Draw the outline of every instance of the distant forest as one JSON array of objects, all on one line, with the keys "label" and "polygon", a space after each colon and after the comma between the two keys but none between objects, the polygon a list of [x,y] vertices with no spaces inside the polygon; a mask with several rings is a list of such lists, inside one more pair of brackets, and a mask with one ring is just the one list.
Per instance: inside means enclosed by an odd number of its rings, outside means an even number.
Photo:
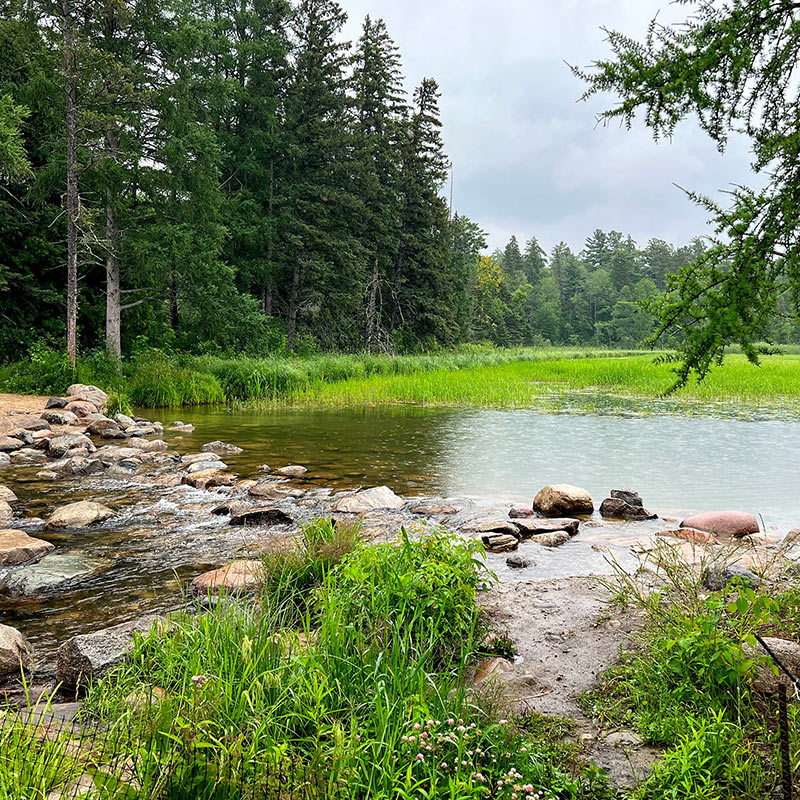
[{"label": "distant forest", "polygon": [[[577,255],[562,243],[547,255],[534,238],[489,256],[480,225],[452,211],[443,195],[449,168],[442,140],[437,81],[427,78],[407,97],[398,50],[381,20],[367,18],[355,44],[340,41],[345,12],[331,0],[158,0],[110,3],[99,0],[9,0],[0,19],[0,361],[22,358],[33,345],[108,350],[113,357],[153,347],[197,353],[301,353],[322,350],[411,352],[477,341],[505,345],[570,344],[633,345],[651,333],[655,323],[640,305],[665,288],[665,277],[703,252],[699,239],[679,248],[653,238],[643,250],[622,233],[595,231]],[[776,322],[775,340],[796,340],[797,326]]]}]

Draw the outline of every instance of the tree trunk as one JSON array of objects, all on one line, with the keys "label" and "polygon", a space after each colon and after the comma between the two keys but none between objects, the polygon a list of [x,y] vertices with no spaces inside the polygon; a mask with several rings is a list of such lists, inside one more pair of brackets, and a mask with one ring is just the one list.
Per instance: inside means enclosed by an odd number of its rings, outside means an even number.
[{"label": "tree trunk", "polygon": [[71,5],[70,0],[61,0],[62,20],[62,63],[64,74],[65,100],[66,154],[66,188],[65,203],[67,230],[67,352],[71,364],[75,366],[77,353],[78,263],[78,220],[80,211],[78,182],[77,113],[77,68]]},{"label": "tree trunk", "polygon": [[375,337],[377,326],[376,312],[377,310],[377,297],[379,282],[379,265],[377,255],[374,261],[372,277],[370,285],[366,313],[365,340],[365,347],[368,352],[372,352],[375,345]]},{"label": "tree trunk", "polygon": [[299,308],[300,259],[298,255],[295,259],[292,276],[292,280],[287,319],[287,352],[291,353],[294,349],[296,341],[297,323],[297,316]]},{"label": "tree trunk", "polygon": [[269,317],[273,316],[273,282],[269,281],[262,289],[262,310],[265,315]]},{"label": "tree trunk", "polygon": [[[121,294],[119,248],[120,235],[116,220],[115,195],[113,188],[109,185],[106,190],[106,239],[108,251],[106,257],[106,344],[107,352],[115,359],[121,359]],[[118,149],[116,136],[113,130],[109,129],[107,133],[107,151],[110,158],[116,159]]]}]

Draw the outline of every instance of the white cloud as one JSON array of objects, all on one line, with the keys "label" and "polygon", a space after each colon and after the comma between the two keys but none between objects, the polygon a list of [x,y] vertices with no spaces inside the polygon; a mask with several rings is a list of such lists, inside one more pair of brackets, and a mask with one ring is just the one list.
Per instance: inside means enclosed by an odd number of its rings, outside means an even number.
[{"label": "white cloud", "polygon": [[693,121],[682,124],[672,142],[655,143],[642,125],[629,131],[615,127],[596,127],[595,114],[614,98],[576,102],[584,88],[563,62],[585,65],[609,54],[601,26],[640,36],[656,12],[663,23],[679,19],[682,9],[662,0],[496,0],[492,4],[470,0],[341,0],[351,17],[345,34],[356,39],[364,14],[384,18],[402,53],[409,89],[429,74],[439,81],[443,94],[441,104],[447,150],[455,168],[455,206],[489,231],[491,247],[502,246],[512,233],[522,240],[535,234],[547,248],[564,239],[577,250],[595,227],[620,229],[642,242],[655,235],[680,244],[705,231],[706,212],[693,206],[673,184],[712,195],[734,183],[752,183],[746,142],[735,141],[725,155],[721,155]]}]

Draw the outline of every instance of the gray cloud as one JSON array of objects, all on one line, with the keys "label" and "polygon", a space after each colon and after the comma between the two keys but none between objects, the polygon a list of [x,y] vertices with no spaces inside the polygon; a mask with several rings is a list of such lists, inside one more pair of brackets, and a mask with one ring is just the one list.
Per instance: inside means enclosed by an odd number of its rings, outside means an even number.
[{"label": "gray cloud", "polygon": [[441,101],[447,151],[454,165],[455,207],[488,230],[491,247],[502,246],[513,233],[521,240],[535,234],[547,249],[562,239],[578,250],[595,227],[619,229],[643,243],[655,236],[680,244],[707,231],[705,211],[692,205],[674,184],[719,198],[719,191],[735,183],[752,183],[746,142],[737,139],[723,156],[691,120],[680,126],[673,141],[654,142],[642,125],[628,131],[615,126],[597,127],[594,116],[614,98],[577,102],[583,88],[564,62],[585,65],[608,54],[601,27],[615,28],[638,37],[656,12],[663,23],[679,19],[682,9],[662,0],[500,0],[490,4],[476,0],[340,0],[350,15],[346,36],[356,38],[364,15],[383,18],[401,49],[409,89],[429,74],[438,80],[444,93]]}]

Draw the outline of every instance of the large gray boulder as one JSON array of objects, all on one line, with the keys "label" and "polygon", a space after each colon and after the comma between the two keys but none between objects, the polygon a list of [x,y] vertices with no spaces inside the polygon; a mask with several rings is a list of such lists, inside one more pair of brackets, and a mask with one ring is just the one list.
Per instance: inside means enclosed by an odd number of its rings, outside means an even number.
[{"label": "large gray boulder", "polygon": [[61,507],[55,510],[46,521],[45,529],[73,528],[86,527],[103,522],[114,516],[114,511],[105,505],[91,501],[79,501]]},{"label": "large gray boulder", "polygon": [[90,678],[101,678],[114,667],[122,663],[133,643],[135,634],[146,636],[163,622],[163,616],[149,615],[129,623],[125,623],[91,633],[78,635],[68,640],[58,649],[56,674],[57,680],[67,687],[72,688],[86,685]]},{"label": "large gray boulder", "polygon": [[52,551],[55,547],[50,543],[30,536],[23,531],[3,528],[0,532],[0,566],[9,566],[21,564],[43,556]]},{"label": "large gray boulder", "polygon": [[587,490],[567,484],[548,485],[540,490],[534,499],[533,506],[534,510],[546,517],[567,517],[575,515],[584,515],[591,514],[594,509],[593,501]]},{"label": "large gray boulder", "polygon": [[96,386],[80,384],[74,384],[69,387],[67,391],[69,400],[79,400],[88,402],[94,405],[99,411],[103,411],[107,406],[109,398],[107,394]]},{"label": "large gray boulder", "polygon": [[342,498],[335,503],[333,510],[342,513],[362,514],[379,509],[399,509],[405,507],[406,501],[386,486],[380,486],[362,490],[350,496]]},{"label": "large gray boulder", "polygon": [[52,458],[58,459],[62,458],[71,450],[85,448],[89,453],[93,453],[96,449],[90,438],[82,434],[67,434],[50,439],[49,438],[48,453]]},{"label": "large gray boulder", "polygon": [[27,670],[32,666],[34,653],[33,648],[24,636],[17,629],[0,623],[0,678],[9,675],[19,672],[21,667]]},{"label": "large gray boulder", "polygon": [[41,419],[42,419],[53,425],[70,425],[75,424],[78,420],[77,414],[61,409],[52,409],[44,411],[41,415]]},{"label": "large gray boulder", "polygon": [[52,555],[46,556],[39,562],[9,570],[0,578],[0,593],[14,597],[25,596],[34,596],[55,591],[103,571],[110,566],[110,562],[103,559],[95,559],[79,555]]}]

